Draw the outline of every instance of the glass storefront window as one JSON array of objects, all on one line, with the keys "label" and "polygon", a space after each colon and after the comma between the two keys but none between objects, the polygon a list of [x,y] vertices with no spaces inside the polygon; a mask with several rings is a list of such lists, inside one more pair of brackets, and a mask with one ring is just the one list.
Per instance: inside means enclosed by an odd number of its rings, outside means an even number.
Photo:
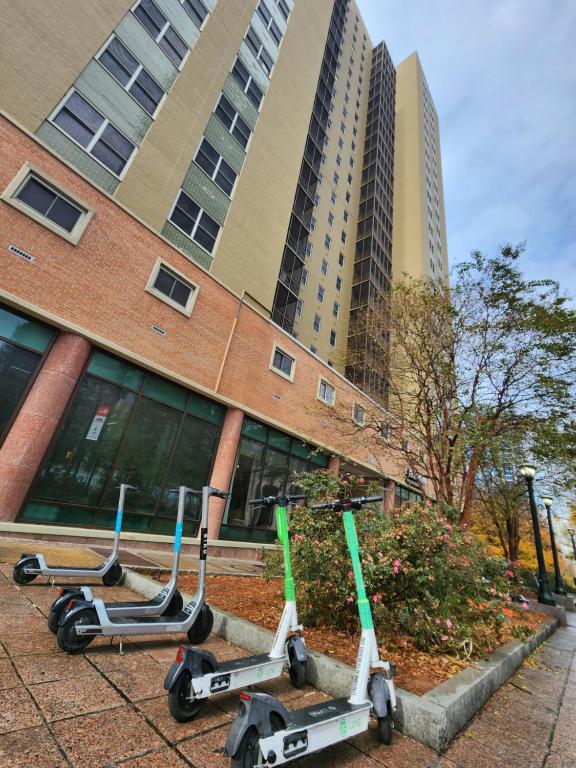
[{"label": "glass storefront window", "polygon": [[401,507],[405,503],[418,503],[422,501],[422,494],[410,490],[404,487],[397,484],[395,490],[395,507]]},{"label": "glass storefront window", "polygon": [[328,457],[316,451],[314,447],[279,431],[249,419],[245,419],[237,459],[230,500],[220,538],[260,541],[273,541],[275,537],[275,525],[274,510],[266,506],[255,506],[247,503],[249,499],[275,495],[290,491],[294,493],[299,491],[293,480],[296,473],[328,466]]},{"label": "glass storefront window", "polygon": [[53,329],[5,307],[0,306],[0,444],[7,433],[9,425],[16,414],[26,392],[39,368],[43,356],[47,351],[56,334]]},{"label": "glass storefront window", "polygon": [[[112,528],[119,484],[124,481],[137,487],[126,496],[124,524],[125,530],[148,531],[172,534],[177,505],[177,495],[169,491],[183,484],[198,490],[208,482],[226,408],[97,350],[93,355],[33,486],[29,500],[19,519]],[[196,498],[189,496],[185,532],[195,535],[200,514],[200,504]]]}]

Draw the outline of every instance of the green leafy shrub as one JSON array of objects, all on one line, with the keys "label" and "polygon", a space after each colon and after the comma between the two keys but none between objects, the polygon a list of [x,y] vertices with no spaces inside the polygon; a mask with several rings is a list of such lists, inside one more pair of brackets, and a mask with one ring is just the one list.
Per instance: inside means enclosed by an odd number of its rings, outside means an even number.
[{"label": "green leafy shrub", "polygon": [[[371,507],[355,512],[366,591],[371,603],[377,630],[380,626],[387,636],[400,632],[410,635],[421,650],[435,650],[473,657],[481,655],[494,646],[505,617],[503,612],[513,574],[504,561],[490,557],[472,533],[448,520],[441,508],[421,504],[406,507],[387,515]],[[294,509],[290,522],[292,558],[300,615],[307,626],[327,625],[348,631],[356,631],[358,624],[355,586],[340,514],[313,510],[309,507]],[[372,489],[352,488],[349,477],[342,483],[324,472],[300,474],[297,483],[307,492],[309,505],[321,500],[338,497],[338,493],[372,495]],[[264,555],[266,576],[280,576],[282,564],[280,552]]]}]

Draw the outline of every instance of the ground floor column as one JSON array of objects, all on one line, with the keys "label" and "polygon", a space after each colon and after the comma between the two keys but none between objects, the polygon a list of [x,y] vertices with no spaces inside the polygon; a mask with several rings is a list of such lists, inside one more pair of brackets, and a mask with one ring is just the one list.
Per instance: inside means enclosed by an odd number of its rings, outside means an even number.
[{"label": "ground floor column", "polygon": [[329,474],[333,475],[338,478],[340,467],[340,461],[341,461],[339,456],[330,456],[327,470]]},{"label": "ground floor column", "polygon": [[15,519],[29,490],[88,358],[92,345],[85,339],[72,333],[61,333],[53,345],[8,434],[0,450],[0,519],[10,521]]},{"label": "ground floor column", "polygon": [[388,480],[385,486],[384,493],[384,497],[383,508],[386,513],[392,512],[394,508],[396,483],[392,480]]},{"label": "ground floor column", "polygon": [[[242,410],[229,408],[225,417],[210,481],[211,486],[223,490],[230,490],[243,422],[244,414]],[[226,500],[212,497],[210,503],[208,530],[209,539],[218,539],[226,505]]]}]

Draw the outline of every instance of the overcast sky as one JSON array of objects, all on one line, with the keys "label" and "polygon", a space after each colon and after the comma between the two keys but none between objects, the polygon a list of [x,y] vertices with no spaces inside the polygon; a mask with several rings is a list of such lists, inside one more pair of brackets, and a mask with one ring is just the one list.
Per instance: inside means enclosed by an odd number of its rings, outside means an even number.
[{"label": "overcast sky", "polygon": [[576,295],[576,0],[357,0],[374,45],[384,38],[395,65],[417,49],[439,115],[446,209],[449,259],[453,264],[475,249],[491,254],[501,243],[527,240],[527,251],[522,261],[523,269],[531,278],[551,277],[559,281],[564,292]]}]

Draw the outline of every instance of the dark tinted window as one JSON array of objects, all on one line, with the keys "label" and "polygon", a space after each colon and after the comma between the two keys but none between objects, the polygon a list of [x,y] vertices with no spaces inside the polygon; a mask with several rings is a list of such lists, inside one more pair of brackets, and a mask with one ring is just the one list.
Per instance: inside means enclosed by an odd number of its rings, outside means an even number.
[{"label": "dark tinted window", "polygon": [[67,231],[71,232],[82,214],[82,210],[75,206],[33,177],[29,177],[17,194],[16,198]]}]

